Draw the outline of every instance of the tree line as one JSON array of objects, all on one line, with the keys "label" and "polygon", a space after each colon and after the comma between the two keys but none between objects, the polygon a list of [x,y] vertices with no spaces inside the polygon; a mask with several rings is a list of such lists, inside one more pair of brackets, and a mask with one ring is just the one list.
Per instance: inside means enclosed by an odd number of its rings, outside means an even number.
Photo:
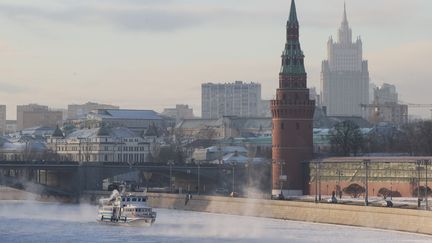
[{"label": "tree line", "polygon": [[344,121],[337,124],[335,126],[330,133],[330,138],[331,152],[336,155],[343,156],[355,156],[359,154],[370,153],[403,153],[415,156],[432,156],[432,121],[429,120],[412,122],[399,127],[390,125],[382,126],[377,126],[367,133],[366,134],[362,132],[360,127],[351,121]]}]

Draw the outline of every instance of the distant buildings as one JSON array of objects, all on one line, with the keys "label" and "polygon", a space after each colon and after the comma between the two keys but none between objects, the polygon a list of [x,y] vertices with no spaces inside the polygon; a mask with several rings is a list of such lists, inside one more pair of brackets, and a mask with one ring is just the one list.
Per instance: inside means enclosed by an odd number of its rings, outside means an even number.
[{"label": "distant buildings", "polygon": [[103,109],[119,109],[119,107],[117,106],[104,104],[100,104],[92,102],[88,102],[84,104],[72,104],[68,105],[67,114],[67,118],[72,120],[74,119],[78,119],[86,117],[87,114],[94,110]]},{"label": "distant buildings", "polygon": [[141,110],[119,109],[99,109],[99,110],[91,112],[87,115],[86,123],[90,123],[89,127],[99,127],[103,126],[112,127],[122,127],[130,129],[138,134],[143,135],[153,124],[157,127],[161,127],[165,125],[164,119],[156,112],[152,110]]},{"label": "distant buildings", "polygon": [[6,132],[6,106],[4,105],[0,105],[0,135],[4,135]]},{"label": "distant buildings", "polygon": [[369,79],[368,62],[363,59],[362,42],[359,36],[355,42],[352,42],[352,31],[348,24],[346,9],[344,9],[344,14],[342,23],[338,33],[338,41],[335,43],[331,37],[327,43],[328,59],[322,62],[321,84],[322,96],[322,105],[326,107],[328,116],[361,116],[366,118],[367,112],[361,106],[361,104],[369,104]]},{"label": "distant buildings", "polygon": [[6,132],[7,134],[16,132],[17,130],[17,121],[15,120],[6,120]]},{"label": "distant buildings", "polygon": [[53,127],[62,123],[63,119],[63,113],[60,111],[55,111],[51,110],[46,106],[35,104],[31,104],[27,105],[17,105],[17,130],[21,130],[27,128],[40,126]]},{"label": "distant buildings", "polygon": [[272,123],[271,118],[250,118],[230,116],[217,119],[186,119],[177,124],[176,128],[183,133],[182,135],[186,137],[192,137],[196,139],[206,140],[225,139],[244,137],[271,136]]},{"label": "distant buildings", "polygon": [[177,122],[182,120],[185,119],[190,119],[194,118],[193,109],[191,108],[187,105],[177,104],[175,108],[165,108],[161,114],[172,118],[176,120]]},{"label": "distant buildings", "polygon": [[400,125],[404,124],[408,122],[408,105],[399,104],[398,95],[396,90],[396,86],[389,84],[384,83],[381,87],[376,87],[374,90],[374,99],[371,105],[369,105],[369,121],[375,124],[381,122],[388,122],[396,125]]},{"label": "distant buildings", "polygon": [[113,128],[99,127],[101,128],[84,129],[78,130],[64,137],[62,132],[58,128],[51,137],[47,139],[47,146],[53,152],[59,155],[61,159],[70,161],[85,162],[115,162],[119,163],[123,162],[128,163],[143,163],[148,162],[148,158],[150,151],[150,143],[144,138],[126,128]]},{"label": "distant buildings", "polygon": [[258,83],[245,83],[241,81],[237,81],[233,83],[221,83],[217,84],[209,83],[202,84],[202,118],[208,119],[209,118],[219,118],[225,116],[234,116],[249,117],[258,116],[261,98],[261,85]]}]

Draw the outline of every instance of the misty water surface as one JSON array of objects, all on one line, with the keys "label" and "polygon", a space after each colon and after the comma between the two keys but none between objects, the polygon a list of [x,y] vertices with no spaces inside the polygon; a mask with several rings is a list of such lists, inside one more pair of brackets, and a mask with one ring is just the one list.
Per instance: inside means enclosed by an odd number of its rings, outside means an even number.
[{"label": "misty water surface", "polygon": [[91,205],[66,205],[50,203],[40,203],[25,201],[0,201],[0,242],[7,242],[186,242],[190,243],[197,242],[309,242],[413,242],[432,242],[432,237],[415,234],[350,227],[277,220],[269,219],[181,211],[161,209],[157,209],[158,215],[156,223],[150,227],[139,228],[101,225],[96,222],[96,207]]}]

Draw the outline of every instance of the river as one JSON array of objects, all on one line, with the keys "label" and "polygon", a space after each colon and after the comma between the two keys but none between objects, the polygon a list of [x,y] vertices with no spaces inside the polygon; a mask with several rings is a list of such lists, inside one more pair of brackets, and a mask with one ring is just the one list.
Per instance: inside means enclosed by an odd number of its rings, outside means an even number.
[{"label": "river", "polygon": [[82,205],[47,203],[41,203],[30,201],[0,201],[0,242],[129,242],[185,242],[189,243],[200,242],[291,242],[295,243],[312,242],[371,242],[432,242],[432,237],[416,234],[341,226],[278,220],[261,218],[233,216],[194,212],[160,209],[156,209],[158,215],[156,223],[152,226],[140,228],[111,226],[98,224],[95,220],[96,216],[96,207],[92,205]]}]

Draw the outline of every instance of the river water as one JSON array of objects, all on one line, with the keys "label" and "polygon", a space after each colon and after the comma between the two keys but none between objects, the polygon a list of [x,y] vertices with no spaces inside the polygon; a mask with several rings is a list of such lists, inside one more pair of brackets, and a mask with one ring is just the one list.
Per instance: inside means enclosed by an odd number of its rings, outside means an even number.
[{"label": "river water", "polygon": [[0,242],[129,242],[186,242],[190,243],[199,242],[291,242],[295,243],[310,242],[366,242],[370,243],[375,242],[432,242],[432,237],[416,234],[332,225],[307,223],[259,218],[224,215],[161,209],[156,209],[158,216],[156,222],[153,226],[139,228],[103,225],[96,223],[96,207],[91,205],[69,205],[50,203],[41,203],[29,201],[0,201]]}]

